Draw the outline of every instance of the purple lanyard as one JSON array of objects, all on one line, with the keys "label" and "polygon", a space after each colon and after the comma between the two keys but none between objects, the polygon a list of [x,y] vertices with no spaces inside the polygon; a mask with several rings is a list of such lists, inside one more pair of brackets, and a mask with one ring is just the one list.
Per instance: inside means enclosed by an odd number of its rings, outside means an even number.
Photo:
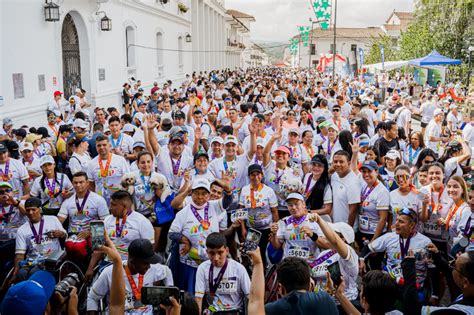
[{"label": "purple lanyard", "polygon": [[193,205],[190,205],[191,210],[196,219],[202,224],[204,223],[202,222],[209,222],[208,220],[208,216],[209,204],[208,202],[204,208],[204,219],[201,217],[197,211],[197,207],[196,209]]},{"label": "purple lanyard", "polygon": [[311,268],[315,267],[315,266],[319,265],[331,257],[338,252],[334,251],[336,250],[331,250],[322,256],[318,258],[310,264],[309,264]]},{"label": "purple lanyard", "polygon": [[4,181],[8,181],[9,177],[8,179],[9,172],[10,160],[7,160],[5,164],[5,170],[0,170],[0,173]]},{"label": "purple lanyard", "polygon": [[276,183],[274,184],[279,184],[280,181],[282,176],[284,175],[284,170],[283,170],[281,175],[277,175],[279,174],[279,170],[277,168],[276,170],[276,178],[274,182]]},{"label": "purple lanyard", "polygon": [[310,175],[307,180],[305,190],[305,196],[309,191],[309,187],[311,182],[313,178],[313,175]]},{"label": "purple lanyard", "polygon": [[404,244],[403,240],[401,236],[399,236],[399,242],[401,254],[402,259],[405,258],[406,255],[409,249],[410,244],[411,234],[407,239],[405,243]]},{"label": "purple lanyard", "polygon": [[81,214],[83,213],[84,207],[88,198],[90,192],[88,189],[85,195],[81,204],[79,204],[79,200],[76,193],[75,199],[76,207],[78,211],[78,214],[82,215]]},{"label": "purple lanyard", "polygon": [[170,153],[170,158],[172,166],[173,171],[173,175],[177,176],[178,175],[181,161],[181,155],[180,157],[177,161],[176,164],[174,161]]},{"label": "purple lanyard", "polygon": [[45,178],[45,185],[46,185],[49,192],[50,197],[54,197],[55,191],[56,182],[56,178],[53,179],[53,181],[52,186],[49,182],[49,179],[47,178]]},{"label": "purple lanyard", "polygon": [[116,237],[122,237],[122,232],[124,227],[126,223],[126,221],[129,215],[131,214],[132,210],[128,210],[126,215],[122,217],[121,224],[119,224],[120,220],[117,216],[116,220]]},{"label": "purple lanyard", "polygon": [[[332,141],[328,140],[328,156],[331,156],[331,148],[332,150],[331,146],[331,142]],[[333,145],[333,149],[334,148],[336,141],[334,141]]]},{"label": "purple lanyard", "polygon": [[363,192],[361,198],[361,202],[363,202],[368,198],[371,193],[375,188],[377,186],[377,182],[376,184],[369,188],[370,187],[366,187]]},{"label": "purple lanyard", "polygon": [[213,271],[214,267],[211,262],[209,272],[209,288],[211,296],[214,296],[217,290],[225,272],[228,264],[228,261],[227,258],[223,266],[219,272],[215,281],[214,280],[213,275]]},{"label": "purple lanyard", "polygon": [[306,215],[303,216],[299,218],[298,219],[292,216],[287,219],[286,222],[287,225],[294,224],[295,226],[299,225],[305,221],[306,217]]},{"label": "purple lanyard", "polygon": [[40,244],[41,243],[41,239],[43,232],[44,222],[44,218],[42,218],[40,223],[39,232],[37,232],[33,224],[30,221],[30,227],[32,231],[34,238],[36,244]]}]

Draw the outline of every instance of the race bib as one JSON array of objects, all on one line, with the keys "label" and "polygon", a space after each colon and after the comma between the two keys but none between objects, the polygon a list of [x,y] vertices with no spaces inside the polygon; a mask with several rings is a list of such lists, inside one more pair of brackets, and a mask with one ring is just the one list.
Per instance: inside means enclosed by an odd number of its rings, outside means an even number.
[{"label": "race bib", "polygon": [[313,266],[312,272],[312,276],[316,278],[326,278],[327,266],[327,264],[325,263],[318,265],[314,267]]},{"label": "race bib", "polygon": [[364,230],[368,230],[369,228],[369,220],[368,216],[359,216],[359,224],[360,228]]},{"label": "race bib", "polygon": [[237,291],[237,282],[236,280],[224,279],[220,283],[217,290],[220,293],[229,294],[236,293]]},{"label": "race bib", "polygon": [[231,213],[231,221],[234,222],[238,220],[247,220],[249,216],[248,213],[247,209],[237,209]]},{"label": "race bib", "polygon": [[303,247],[294,246],[290,246],[289,250],[288,251],[288,256],[300,258],[305,259],[309,258],[310,255],[308,254],[310,253],[309,248]]},{"label": "race bib", "polygon": [[441,232],[442,232],[440,227],[437,223],[431,222],[426,222],[423,224],[423,228],[426,233],[433,234],[441,234]]}]

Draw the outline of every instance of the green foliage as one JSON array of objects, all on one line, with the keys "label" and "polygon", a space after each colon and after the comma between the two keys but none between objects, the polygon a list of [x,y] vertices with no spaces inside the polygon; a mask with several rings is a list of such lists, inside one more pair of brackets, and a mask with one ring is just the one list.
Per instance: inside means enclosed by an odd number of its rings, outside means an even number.
[{"label": "green foliage", "polygon": [[383,45],[384,49],[384,61],[394,61],[398,60],[398,53],[394,47],[394,43],[391,37],[387,35],[380,35],[376,37],[372,37],[372,43],[368,53],[365,57],[364,63],[369,64],[380,63],[381,61],[380,45]]}]

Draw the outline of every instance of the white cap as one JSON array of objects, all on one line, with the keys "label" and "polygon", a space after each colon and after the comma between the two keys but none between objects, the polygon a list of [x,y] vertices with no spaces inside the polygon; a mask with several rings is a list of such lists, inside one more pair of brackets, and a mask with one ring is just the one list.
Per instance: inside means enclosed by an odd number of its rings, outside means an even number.
[{"label": "white cap", "polygon": [[444,114],[443,110],[441,108],[437,108],[437,110],[436,108],[433,114],[433,117],[438,116],[436,115]]},{"label": "white cap", "polygon": [[351,226],[344,222],[339,222],[335,223],[328,223],[331,228],[337,233],[341,233],[347,243],[350,244],[354,242],[355,238],[354,230]]},{"label": "white cap", "polygon": [[192,190],[198,189],[199,188],[203,188],[210,192],[210,184],[209,180],[208,180],[204,178],[198,178],[194,180],[193,181],[192,186]]},{"label": "white cap", "polygon": [[234,143],[236,145],[240,144],[239,143],[236,137],[232,136],[228,136],[230,135],[226,136],[224,143],[225,145],[229,143]]},{"label": "white cap", "polygon": [[134,115],[134,119],[136,119],[140,121],[141,122],[143,121],[144,115],[142,112],[138,112]]},{"label": "white cap", "polygon": [[260,137],[256,139],[256,146],[260,146],[264,148],[265,148],[266,144],[266,142],[264,138],[260,138]]},{"label": "white cap", "polygon": [[449,107],[449,109],[456,109],[457,107],[457,105],[455,104],[451,104]]},{"label": "white cap", "polygon": [[26,150],[28,150],[33,151],[34,149],[33,145],[31,144],[33,143],[25,142],[21,144],[20,148],[20,152],[22,152]]},{"label": "white cap", "polygon": [[132,124],[126,123],[128,124],[125,124],[122,130],[124,132],[134,132],[135,130],[134,126]]},{"label": "white cap", "polygon": [[87,129],[88,127],[87,123],[83,120],[79,118],[75,119],[73,124],[73,128],[76,128]]},{"label": "white cap", "polygon": [[61,112],[58,110],[54,110],[53,112],[57,117],[61,116]]},{"label": "white cap", "polygon": [[90,117],[90,113],[88,109],[82,109],[81,111],[83,112],[86,117]]},{"label": "white cap", "polygon": [[42,157],[40,162],[40,166],[44,166],[43,165],[48,163],[55,164],[54,158],[50,155],[46,155]]},{"label": "white cap", "polygon": [[213,138],[212,137],[211,145],[213,142],[217,142],[221,144],[224,144],[224,139],[222,137],[218,136],[217,136]]},{"label": "white cap", "polygon": [[305,201],[303,196],[301,194],[297,193],[290,193],[286,199],[286,201],[287,201],[291,199],[295,199],[303,201]]},{"label": "white cap", "polygon": [[283,98],[279,95],[275,97],[274,102],[284,103],[282,102],[284,102]]},{"label": "white cap", "polygon": [[400,153],[398,151],[394,150],[390,150],[386,153],[385,157],[393,160],[398,159],[396,158],[400,159]]},{"label": "white cap", "polygon": [[80,88],[76,88],[75,91],[75,93],[82,93],[81,89]]}]

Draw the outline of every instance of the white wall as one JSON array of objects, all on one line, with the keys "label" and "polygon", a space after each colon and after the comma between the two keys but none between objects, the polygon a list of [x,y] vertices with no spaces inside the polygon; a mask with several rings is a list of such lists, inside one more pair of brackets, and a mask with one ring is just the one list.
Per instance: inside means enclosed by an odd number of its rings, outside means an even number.
[{"label": "white wall", "polygon": [[[80,43],[82,87],[88,91],[88,99],[100,106],[114,106],[121,107],[121,86],[131,74],[135,73],[135,78],[140,79],[145,87],[151,86],[152,82],[170,79],[179,83],[192,69],[192,53],[183,52],[183,66],[181,71],[178,66],[178,52],[163,51],[164,76],[158,77],[157,53],[155,49],[135,48],[136,65],[130,68],[126,67],[125,28],[131,25],[135,30],[135,44],[156,48],[156,33],[160,30],[163,34],[163,47],[167,49],[178,49],[178,36],[183,36],[183,50],[192,50],[192,45],[184,40],[186,34],[191,33],[191,11],[185,14],[178,14],[177,3],[172,1],[164,6],[154,0],[145,0],[141,1],[126,0],[122,2],[110,1],[99,6],[94,1],[72,0],[65,0],[60,5],[61,22],[44,22],[43,2],[39,0],[14,1],[1,1],[0,20],[0,38],[3,43],[0,48],[1,64],[0,96],[4,96],[4,105],[0,107],[0,117],[12,117],[16,126],[23,124],[37,125],[46,124],[45,111],[54,90],[62,90],[62,60],[61,37],[62,22],[67,13],[71,12],[78,30]],[[12,77],[13,73],[23,73],[25,97],[20,99],[14,99]],[[106,11],[108,17],[112,19],[112,32],[100,32],[99,20],[95,13],[99,10]],[[45,74],[46,90],[41,92],[38,88],[38,74]],[[98,68],[105,69],[106,81],[98,81]],[[57,83],[53,86],[53,77]]]}]

